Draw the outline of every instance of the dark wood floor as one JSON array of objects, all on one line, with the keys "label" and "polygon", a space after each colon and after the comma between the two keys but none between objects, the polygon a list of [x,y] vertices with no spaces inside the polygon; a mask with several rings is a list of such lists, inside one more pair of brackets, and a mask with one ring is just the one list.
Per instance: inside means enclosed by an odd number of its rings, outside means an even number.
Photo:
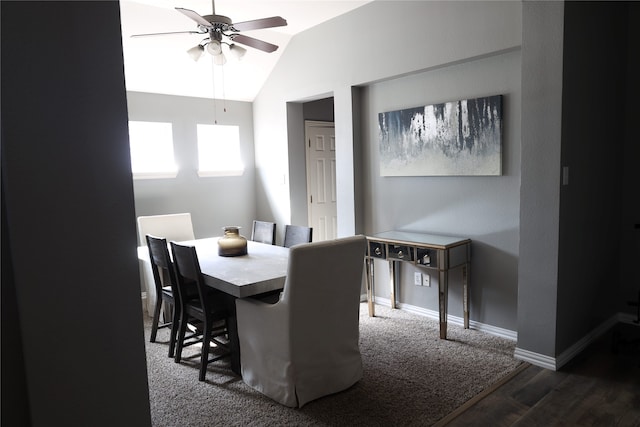
[{"label": "dark wood floor", "polygon": [[598,426],[640,426],[640,341],[634,341],[640,339],[640,327],[621,324],[600,338],[560,370],[556,372],[531,365],[500,387],[448,423],[447,427],[466,426]]}]

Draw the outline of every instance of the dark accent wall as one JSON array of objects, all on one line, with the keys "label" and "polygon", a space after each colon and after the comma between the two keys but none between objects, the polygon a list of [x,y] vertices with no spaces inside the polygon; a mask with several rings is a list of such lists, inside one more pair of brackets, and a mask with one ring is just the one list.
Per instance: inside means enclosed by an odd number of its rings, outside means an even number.
[{"label": "dark accent wall", "polygon": [[558,284],[557,353],[561,353],[582,337],[616,314],[621,298],[619,268],[622,248],[621,241],[623,234],[632,232],[630,223],[622,226],[623,213],[624,163],[627,146],[625,142],[626,130],[632,126],[625,111],[638,97],[638,91],[629,91],[627,79],[628,43],[636,47],[632,51],[638,52],[638,44],[629,38],[628,2],[566,2],[564,21],[563,91],[561,164],[569,171],[568,183],[560,185],[560,234]]},{"label": "dark accent wall", "polygon": [[[136,230],[127,125],[127,112],[118,2],[71,1],[67,2],[1,1],[1,122],[3,207],[2,254],[3,370],[6,352],[14,351],[16,375],[2,377],[2,425],[69,426],[147,426],[151,425],[136,244]],[[18,336],[14,328],[7,346],[4,325],[8,322],[20,327]],[[22,342],[24,369],[22,373],[18,345]],[[11,397],[6,393],[7,387],[17,393]],[[15,290],[15,298],[4,299]],[[4,416],[10,410],[10,423]]]},{"label": "dark accent wall", "polygon": [[1,344],[2,350],[0,363],[1,367],[0,377],[2,381],[0,390],[2,410],[0,420],[0,425],[25,426],[31,425],[25,367],[21,329],[17,301],[13,268],[8,231],[7,216],[3,184],[2,191],[2,245],[1,293],[0,297],[2,302],[0,313],[1,317]]},{"label": "dark accent wall", "polygon": [[625,129],[624,140],[623,173],[621,181],[621,202],[622,206],[621,229],[620,270],[620,293],[621,297],[617,302],[617,307],[620,312],[630,313],[631,320],[638,320],[637,308],[632,307],[629,302],[637,302],[640,298],[640,276],[637,265],[640,255],[640,198],[638,194],[640,190],[640,169],[637,164],[640,159],[640,144],[638,140],[638,117],[640,117],[640,78],[640,57],[638,53],[640,46],[640,2],[628,2],[627,27],[626,66]]}]

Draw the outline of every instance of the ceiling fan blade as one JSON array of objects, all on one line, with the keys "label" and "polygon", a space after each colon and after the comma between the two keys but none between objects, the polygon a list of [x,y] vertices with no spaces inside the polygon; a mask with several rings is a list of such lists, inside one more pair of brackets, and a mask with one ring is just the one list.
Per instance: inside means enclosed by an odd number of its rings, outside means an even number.
[{"label": "ceiling fan blade", "polygon": [[166,32],[156,33],[138,34],[132,35],[129,37],[134,38],[152,36],[170,35],[177,34],[207,34],[206,32],[192,31],[177,31],[175,32]]},{"label": "ceiling fan blade", "polygon": [[212,27],[211,23],[208,21],[203,17],[196,12],[192,10],[183,8],[176,7],[175,9],[183,14],[193,20],[200,25],[207,27]]},{"label": "ceiling fan blade", "polygon": [[278,46],[255,38],[239,34],[232,34],[228,36],[235,42],[246,45],[265,52],[269,53],[273,52],[278,49]]},{"label": "ceiling fan blade", "polygon": [[274,17],[265,18],[254,20],[241,22],[232,24],[230,29],[233,31],[244,31],[276,27],[283,26],[287,26],[287,21],[283,18],[279,16],[272,16]]}]

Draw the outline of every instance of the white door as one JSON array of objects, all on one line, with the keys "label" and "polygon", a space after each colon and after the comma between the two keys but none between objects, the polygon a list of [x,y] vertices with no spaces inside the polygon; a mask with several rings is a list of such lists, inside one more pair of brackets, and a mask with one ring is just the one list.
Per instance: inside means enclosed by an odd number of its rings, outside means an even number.
[{"label": "white door", "polygon": [[309,224],[313,229],[313,241],[321,241],[337,238],[336,172],[335,143],[335,131],[333,122],[305,121],[305,132],[307,159],[307,196]]}]

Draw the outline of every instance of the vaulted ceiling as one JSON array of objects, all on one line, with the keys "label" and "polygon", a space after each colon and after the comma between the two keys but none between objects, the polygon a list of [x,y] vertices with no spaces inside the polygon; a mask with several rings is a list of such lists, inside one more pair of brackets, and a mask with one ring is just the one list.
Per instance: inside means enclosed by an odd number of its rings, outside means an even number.
[{"label": "vaulted ceiling", "polygon": [[230,17],[233,23],[274,16],[281,16],[287,20],[288,26],[242,32],[247,35],[279,46],[277,51],[270,53],[247,47],[247,52],[241,60],[236,60],[227,55],[227,62],[223,66],[213,65],[213,56],[206,54],[196,62],[185,52],[205,38],[200,34],[176,34],[136,38],[130,38],[135,34],[181,31],[197,31],[197,23],[175,10],[175,6],[190,9],[201,15],[212,14],[211,0],[120,0],[125,74],[127,90],[154,93],[245,101],[253,101],[292,37],[296,34],[366,4],[372,0],[297,0],[283,1],[261,0],[219,0],[215,2],[215,14]]}]

